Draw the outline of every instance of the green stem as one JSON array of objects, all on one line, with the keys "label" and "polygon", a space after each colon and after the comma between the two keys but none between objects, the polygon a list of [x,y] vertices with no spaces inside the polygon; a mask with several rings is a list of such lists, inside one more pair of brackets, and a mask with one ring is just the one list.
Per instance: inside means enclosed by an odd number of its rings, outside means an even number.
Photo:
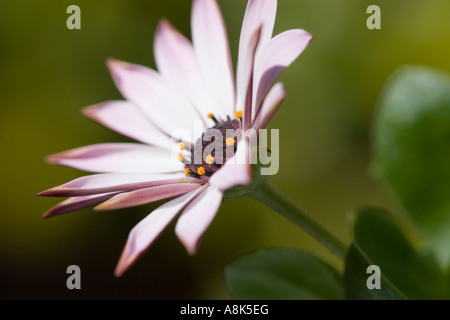
[{"label": "green stem", "polygon": [[347,247],[343,241],[338,238],[327,229],[324,226],[285,195],[268,179],[263,179],[248,195],[266,205],[301,227],[313,237],[324,245],[340,258],[344,259],[347,251]]}]

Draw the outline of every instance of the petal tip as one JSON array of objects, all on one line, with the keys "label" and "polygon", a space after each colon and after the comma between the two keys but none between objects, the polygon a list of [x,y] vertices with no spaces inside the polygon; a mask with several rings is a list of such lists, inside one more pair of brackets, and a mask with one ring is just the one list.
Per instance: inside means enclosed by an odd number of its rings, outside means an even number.
[{"label": "petal tip", "polygon": [[118,278],[122,276],[126,269],[123,265],[120,264],[120,261],[119,263],[116,267],[115,271],[114,272],[114,276]]},{"label": "petal tip", "polygon": [[[296,29],[302,33],[299,35],[308,39],[308,45],[314,38],[314,36],[309,32],[305,30],[301,29]],[[295,28],[294,30],[296,30]]]},{"label": "petal tip", "polygon": [[48,162],[46,163],[54,165],[58,164],[60,158],[61,158],[60,154],[53,154],[55,155],[50,155],[46,157],[45,158],[45,162]]},{"label": "petal tip", "polygon": [[113,77],[114,78],[116,78],[118,70],[126,67],[129,65],[128,63],[114,58],[109,58],[106,60],[106,64],[109,70]]},{"label": "petal tip", "polygon": [[118,264],[114,272],[114,276],[118,278],[122,276],[126,270],[126,268],[121,265]]},{"label": "petal tip", "polygon": [[112,210],[112,204],[115,202],[111,201],[108,200],[94,207],[93,208],[94,211],[105,211]]},{"label": "petal tip", "polygon": [[160,20],[156,29],[155,44],[155,49],[160,43],[164,42],[169,43],[174,41],[181,42],[186,40],[182,34],[166,19],[165,18]]},{"label": "petal tip", "polygon": [[49,189],[36,193],[36,196],[48,196],[53,192],[50,192],[54,189],[52,188],[53,189]]},{"label": "petal tip", "polygon": [[194,256],[197,252],[197,250],[198,246],[189,242],[184,239],[179,235],[177,234],[178,237],[180,241],[185,248],[189,256]]},{"label": "petal tip", "polygon": [[57,215],[58,214],[55,214],[51,209],[49,210],[43,214],[43,218],[46,219],[50,218]]},{"label": "petal tip", "polygon": [[81,109],[81,114],[86,117],[91,119],[95,119],[97,118],[95,114],[97,109],[101,106],[99,105],[90,105],[92,106],[88,106]]},{"label": "petal tip", "polygon": [[198,251],[195,249],[187,249],[187,254],[188,252],[189,256],[193,257],[196,253]]},{"label": "petal tip", "polygon": [[122,253],[114,272],[115,277],[121,277],[137,259],[140,255],[135,253],[130,255],[130,251],[127,243]]},{"label": "petal tip", "polygon": [[121,277],[124,273],[126,270],[128,266],[128,263],[126,263],[125,255],[128,250],[127,251],[127,247],[125,247],[123,252],[115,269],[114,273],[115,277]]},{"label": "petal tip", "polygon": [[113,68],[118,65],[124,64],[125,63],[120,60],[115,58],[107,58],[106,60],[106,64],[109,68]]},{"label": "petal tip", "polygon": [[171,23],[165,18],[163,18],[159,20],[157,27],[157,33],[158,31],[162,31],[164,30],[172,27]]},{"label": "petal tip", "polygon": [[55,188],[48,189],[43,191],[36,194],[37,196],[56,197],[66,197],[71,196],[67,191],[69,190],[64,188],[58,187],[53,187]]}]

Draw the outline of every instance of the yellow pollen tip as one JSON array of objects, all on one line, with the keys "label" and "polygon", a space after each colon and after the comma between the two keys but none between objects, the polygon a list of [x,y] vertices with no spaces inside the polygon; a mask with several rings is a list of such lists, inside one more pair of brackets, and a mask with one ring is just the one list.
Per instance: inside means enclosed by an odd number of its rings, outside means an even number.
[{"label": "yellow pollen tip", "polygon": [[183,160],[183,156],[181,153],[178,157],[178,160],[181,161]]},{"label": "yellow pollen tip", "polygon": [[203,175],[205,174],[205,168],[203,167],[199,167],[197,170],[198,175],[202,176]]},{"label": "yellow pollen tip", "polygon": [[235,143],[235,139],[234,139],[230,137],[226,139],[225,142],[227,146],[231,146]]},{"label": "yellow pollen tip", "polygon": [[214,157],[210,154],[206,157],[205,162],[210,165],[211,164],[213,163],[214,159]]},{"label": "yellow pollen tip", "polygon": [[188,176],[190,175],[191,170],[187,168],[184,170],[185,175]]},{"label": "yellow pollen tip", "polygon": [[186,143],[182,142],[180,144],[180,150],[184,150],[185,146],[186,148]]},{"label": "yellow pollen tip", "polygon": [[212,113],[210,113],[206,116],[211,119],[214,117]]},{"label": "yellow pollen tip", "polygon": [[241,119],[243,114],[242,115],[242,111],[236,111],[236,117],[240,119]]}]

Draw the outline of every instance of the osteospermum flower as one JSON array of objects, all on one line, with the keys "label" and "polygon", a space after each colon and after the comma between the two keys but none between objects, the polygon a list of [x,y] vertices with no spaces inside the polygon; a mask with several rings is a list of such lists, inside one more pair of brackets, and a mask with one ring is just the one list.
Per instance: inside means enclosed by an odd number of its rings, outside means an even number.
[{"label": "osteospermum flower", "polygon": [[[250,148],[247,132],[264,128],[286,97],[282,83],[273,84],[282,71],[296,59],[313,38],[309,33],[301,29],[288,30],[272,38],[277,0],[249,0],[241,31],[236,76],[234,78],[225,26],[216,0],[194,0],[192,7],[192,43],[165,20],[159,22],[154,43],[154,53],[158,71],[138,65],[112,60],[106,61],[115,83],[126,101],[110,101],[85,108],[83,114],[113,130],[136,140],[141,143],[102,143],[74,149],[47,157],[48,162],[97,173],[79,178],[54,188],[41,192],[41,196],[70,197],[48,211],[44,216],[49,217],[96,205],[96,210],[108,210],[140,205],[164,199],[175,197],[152,212],[132,229],[114,274],[119,276],[142,255],[169,223],[182,211],[175,228],[175,233],[191,255],[195,253],[200,239],[212,221],[222,201],[224,191],[238,185],[246,185],[252,182],[248,152]],[[231,156],[218,159],[214,152],[206,152],[205,136],[212,130],[223,132],[230,128],[240,133],[233,136],[224,135],[222,141],[218,141],[226,155],[231,150]],[[171,161],[174,148],[179,150],[179,161]],[[202,154],[200,161],[194,161],[195,152]],[[231,162],[231,157],[241,160]]]}]

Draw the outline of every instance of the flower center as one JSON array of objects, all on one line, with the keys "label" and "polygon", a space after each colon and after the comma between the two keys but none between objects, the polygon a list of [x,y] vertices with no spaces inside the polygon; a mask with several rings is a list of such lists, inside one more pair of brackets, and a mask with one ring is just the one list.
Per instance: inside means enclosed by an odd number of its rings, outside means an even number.
[{"label": "flower center", "polygon": [[[200,138],[196,141],[191,150],[190,159],[187,159],[180,156],[181,160],[185,165],[185,175],[193,177],[207,179],[224,165],[227,159],[231,158],[235,154],[239,140],[241,139],[241,125],[242,111],[236,112],[237,119],[230,119],[223,121],[218,121],[212,113],[207,116],[217,123],[204,132]],[[179,148],[184,149],[187,144],[181,143]]]}]

